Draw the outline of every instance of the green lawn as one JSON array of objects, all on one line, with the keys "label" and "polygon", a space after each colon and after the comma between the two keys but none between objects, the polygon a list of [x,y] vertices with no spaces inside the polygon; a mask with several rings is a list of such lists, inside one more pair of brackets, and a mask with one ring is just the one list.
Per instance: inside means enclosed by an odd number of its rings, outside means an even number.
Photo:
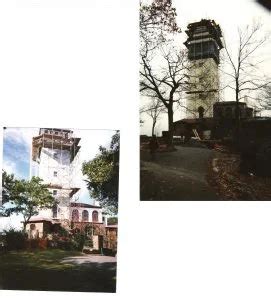
[{"label": "green lawn", "polygon": [[19,290],[32,290],[55,291],[71,291],[94,292],[115,292],[116,280],[116,265],[112,263],[102,263],[104,264],[91,263],[78,265],[65,263],[61,263],[61,260],[67,257],[82,255],[80,252],[59,250],[54,248],[54,250],[34,251],[12,251],[5,254],[0,254],[0,289]]}]

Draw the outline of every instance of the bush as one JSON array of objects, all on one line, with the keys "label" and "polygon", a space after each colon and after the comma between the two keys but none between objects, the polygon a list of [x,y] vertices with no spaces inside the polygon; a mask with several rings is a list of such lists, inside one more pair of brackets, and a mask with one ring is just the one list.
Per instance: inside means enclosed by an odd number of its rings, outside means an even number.
[{"label": "bush", "polygon": [[26,240],[27,240],[27,236],[25,232],[21,231],[18,230],[18,231],[12,228],[13,229],[8,230],[4,230],[5,238],[7,249],[8,250],[21,250],[25,248]]},{"label": "bush", "polygon": [[60,226],[57,230],[57,234],[62,237],[68,237],[69,235],[69,231],[64,228]]},{"label": "bush", "polygon": [[75,242],[76,246],[76,250],[81,251],[82,251],[85,243],[85,235],[80,233],[76,233],[75,235],[74,233],[73,240]]},{"label": "bush", "polygon": [[53,248],[57,248],[63,250],[68,250],[75,251],[73,250],[82,251],[85,241],[85,237],[83,234],[77,233],[72,236],[68,237],[69,236],[60,236],[57,234],[52,235],[52,237],[48,242],[48,247]]},{"label": "bush", "polygon": [[93,242],[91,237],[90,239],[86,239],[84,245],[84,246],[92,248],[93,246]]}]

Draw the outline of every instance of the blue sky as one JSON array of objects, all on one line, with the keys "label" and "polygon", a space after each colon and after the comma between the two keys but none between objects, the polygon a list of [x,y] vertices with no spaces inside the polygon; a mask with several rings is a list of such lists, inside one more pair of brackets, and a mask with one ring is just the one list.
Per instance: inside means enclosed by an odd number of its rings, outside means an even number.
[{"label": "blue sky", "polygon": [[30,150],[29,145],[26,144],[25,141],[21,140],[17,140],[13,139],[11,135],[6,135],[4,131],[3,146],[3,168],[9,173],[14,173],[17,177],[27,179],[29,178],[29,172],[30,160],[29,162],[30,154]]}]

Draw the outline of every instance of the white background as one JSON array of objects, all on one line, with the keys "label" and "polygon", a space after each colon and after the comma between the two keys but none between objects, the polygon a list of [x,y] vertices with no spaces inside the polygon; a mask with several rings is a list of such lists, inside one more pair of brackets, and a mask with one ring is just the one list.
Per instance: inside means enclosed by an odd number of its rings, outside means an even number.
[{"label": "white background", "polygon": [[[117,294],[89,294],[0,291],[0,299],[37,299],[47,299],[51,297],[70,299],[77,297],[81,299],[195,299],[200,300],[271,299],[271,202],[159,202],[139,203],[139,164],[138,137],[139,133],[138,120],[139,101],[138,84],[138,1],[128,0],[0,0],[0,126],[32,126],[74,128],[108,128],[121,130],[121,156],[118,265]],[[234,1],[229,1],[229,7],[234,7]]]}]

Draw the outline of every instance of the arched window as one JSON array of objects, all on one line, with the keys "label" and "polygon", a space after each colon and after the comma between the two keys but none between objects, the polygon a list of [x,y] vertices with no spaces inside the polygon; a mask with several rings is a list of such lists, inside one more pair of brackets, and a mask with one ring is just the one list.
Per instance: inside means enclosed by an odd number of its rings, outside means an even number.
[{"label": "arched window", "polygon": [[84,222],[88,222],[89,220],[89,214],[87,210],[83,210],[82,215],[82,221]]},{"label": "arched window", "polygon": [[72,212],[72,221],[75,222],[79,222],[79,211],[76,209],[75,208]]},{"label": "arched window", "polygon": [[97,211],[93,211],[92,214],[92,222],[98,222],[98,212]]}]

